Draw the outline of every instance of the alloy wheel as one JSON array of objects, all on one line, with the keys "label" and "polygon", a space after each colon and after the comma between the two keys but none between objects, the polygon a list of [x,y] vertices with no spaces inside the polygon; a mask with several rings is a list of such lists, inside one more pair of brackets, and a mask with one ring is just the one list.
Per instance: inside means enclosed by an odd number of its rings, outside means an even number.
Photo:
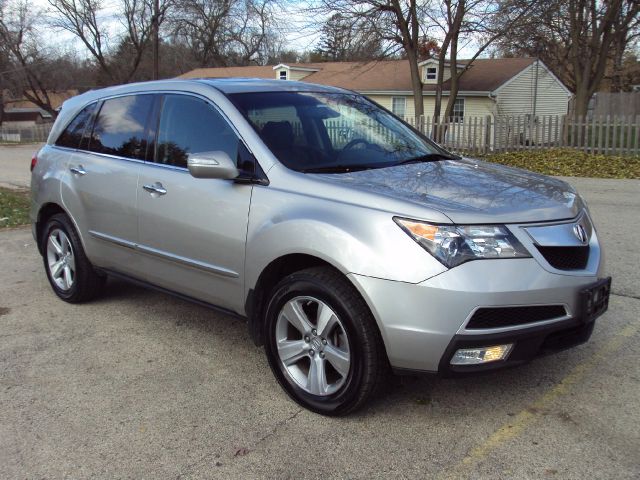
[{"label": "alloy wheel", "polygon": [[326,396],[337,392],[346,381],[351,365],[351,357],[347,333],[337,314],[324,302],[316,298],[308,296],[298,296],[287,301],[279,312],[276,324],[276,344],[278,355],[288,379],[308,393],[319,396]]},{"label": "alloy wheel", "polygon": [[76,269],[75,258],[71,243],[67,235],[60,229],[53,229],[48,236],[46,247],[48,268],[51,278],[60,290],[67,291],[71,289],[74,283]]}]

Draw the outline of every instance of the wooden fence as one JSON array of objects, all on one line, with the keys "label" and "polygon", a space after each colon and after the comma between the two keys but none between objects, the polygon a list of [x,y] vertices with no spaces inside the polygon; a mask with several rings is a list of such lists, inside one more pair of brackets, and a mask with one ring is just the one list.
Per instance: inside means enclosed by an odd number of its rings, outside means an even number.
[{"label": "wooden fence", "polygon": [[570,148],[592,153],[616,155],[640,155],[640,116],[602,116],[584,117],[545,115],[534,117],[527,115],[505,116],[467,117],[458,121],[444,121],[427,117],[404,119],[410,124],[452,151],[468,153],[480,153],[535,149]]},{"label": "wooden fence", "polygon": [[0,127],[0,143],[38,143],[46,141],[52,126],[52,123],[47,123],[24,127],[10,127],[4,126]]},{"label": "wooden fence", "polygon": [[[598,116],[613,115],[626,117],[630,115],[635,116],[640,114],[640,90],[633,92],[599,92],[595,93],[589,104],[589,116]],[[570,105],[570,112],[572,111]]]}]

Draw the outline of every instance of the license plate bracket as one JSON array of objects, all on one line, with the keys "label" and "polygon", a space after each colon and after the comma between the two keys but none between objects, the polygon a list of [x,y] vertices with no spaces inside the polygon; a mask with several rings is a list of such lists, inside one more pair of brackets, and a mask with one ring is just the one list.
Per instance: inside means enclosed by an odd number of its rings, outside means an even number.
[{"label": "license plate bracket", "polygon": [[580,292],[580,302],[582,318],[586,322],[591,322],[608,310],[611,285],[611,277],[607,277],[591,285]]}]

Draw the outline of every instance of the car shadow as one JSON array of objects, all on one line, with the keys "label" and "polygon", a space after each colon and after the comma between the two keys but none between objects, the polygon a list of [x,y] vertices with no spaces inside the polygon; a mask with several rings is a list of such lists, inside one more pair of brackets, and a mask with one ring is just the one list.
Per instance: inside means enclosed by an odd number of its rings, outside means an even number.
[{"label": "car shadow", "polygon": [[[452,378],[442,378],[434,374],[416,375],[388,376],[378,395],[373,398],[359,411],[349,416],[354,420],[374,416],[401,417],[407,413],[436,415],[440,418],[471,416],[490,410],[509,416],[531,404],[543,390],[557,384],[586,353],[584,346],[579,348],[536,359],[530,363],[516,367],[472,376]],[[239,358],[247,358],[246,365],[240,360],[236,365],[238,378],[242,378],[243,371],[254,366],[256,360],[265,355],[263,349],[255,346],[249,335],[245,320],[241,317],[225,314],[156,290],[121,280],[109,278],[102,295],[93,304],[117,302],[133,303],[137,309],[144,308],[150,314],[136,317],[136,321],[172,324],[177,328],[188,329],[194,337],[211,337],[212,350],[226,348],[230,343]],[[276,383],[276,379],[269,375],[259,376],[269,391]],[[266,372],[266,358],[259,368]],[[286,394],[282,391],[282,401],[289,401]]]}]

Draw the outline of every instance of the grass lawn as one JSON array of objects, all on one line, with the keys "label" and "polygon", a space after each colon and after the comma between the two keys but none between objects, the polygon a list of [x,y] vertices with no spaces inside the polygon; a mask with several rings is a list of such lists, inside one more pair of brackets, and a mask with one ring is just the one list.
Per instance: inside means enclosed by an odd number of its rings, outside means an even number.
[{"label": "grass lawn", "polygon": [[548,175],[607,178],[628,179],[640,179],[640,156],[617,156],[592,154],[570,149],[550,149],[548,150],[537,150],[506,152],[486,155],[481,157],[485,160],[515,167],[521,168]]},{"label": "grass lawn", "polygon": [[13,227],[29,224],[29,216],[30,200],[28,191],[18,191],[0,188],[0,230]]}]

